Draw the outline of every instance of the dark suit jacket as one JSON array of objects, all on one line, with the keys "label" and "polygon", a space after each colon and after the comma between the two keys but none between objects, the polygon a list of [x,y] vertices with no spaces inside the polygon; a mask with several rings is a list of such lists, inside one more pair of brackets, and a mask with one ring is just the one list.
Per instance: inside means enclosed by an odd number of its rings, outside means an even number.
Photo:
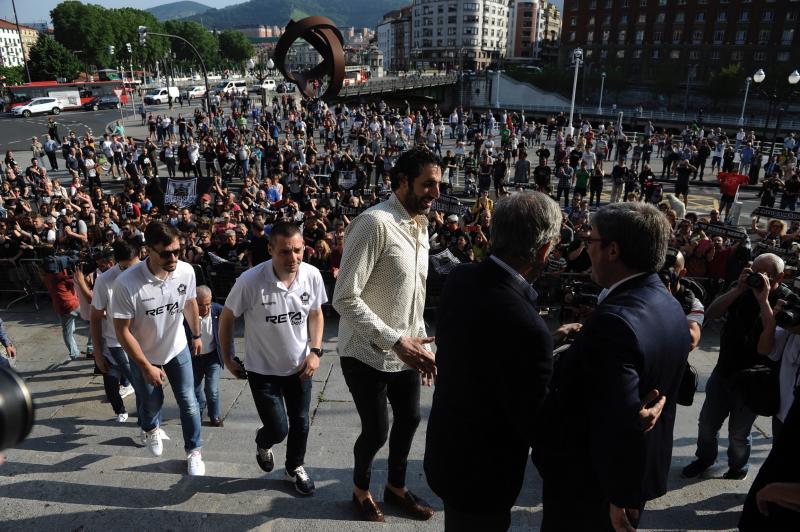
[{"label": "dark suit jacket", "polygon": [[511,509],[519,493],[536,424],[535,418],[544,398],[552,369],[552,336],[535,308],[535,292],[531,289],[527,292],[514,282],[511,274],[491,260],[480,263],[460,266],[448,275],[439,307],[436,334],[438,375],[428,424],[424,465],[429,485],[448,505],[467,511]]},{"label": "dark suit jacket", "polygon": [[[212,302],[210,313],[212,320],[212,330],[217,353],[220,364],[224,369],[224,359],[222,351],[219,347],[220,346],[219,331],[219,317],[224,307],[216,302]],[[189,346],[192,346],[192,334],[187,321],[184,319],[184,326],[185,332]],[[232,358],[235,354],[234,342],[232,337],[231,341],[230,352]]]},{"label": "dark suit jacket", "polygon": [[[637,508],[646,501],[664,495],[671,458],[677,393],[690,348],[690,339],[685,315],[679,303],[667,291],[657,275],[650,274],[628,280],[611,292],[588,318],[572,346],[557,361],[551,389],[541,416],[548,430],[541,431],[534,448],[534,460],[546,483],[549,475],[560,475],[560,479],[573,478],[575,484],[587,487],[584,492],[623,507]],[[639,425],[638,414],[641,398],[654,388],[666,395],[667,401],[661,416],[653,430],[644,434]]]}]

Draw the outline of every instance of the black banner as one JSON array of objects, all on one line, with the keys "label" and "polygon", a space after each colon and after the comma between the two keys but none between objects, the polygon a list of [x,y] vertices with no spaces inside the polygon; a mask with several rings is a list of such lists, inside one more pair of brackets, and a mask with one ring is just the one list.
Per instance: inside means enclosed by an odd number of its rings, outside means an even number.
[{"label": "black banner", "polygon": [[148,196],[152,201],[154,206],[158,206],[161,210],[173,203],[177,203],[180,206],[189,206],[194,205],[198,197],[209,192],[212,185],[212,179],[208,177],[183,179],[176,179],[165,177],[159,177],[157,186],[148,186]]},{"label": "black banner", "polygon": [[347,205],[339,205],[339,214],[347,216],[352,217],[356,216],[365,210],[365,207],[361,206],[362,207],[354,207]]},{"label": "black banner", "polygon": [[797,257],[788,250],[782,248],[761,243],[758,243],[754,248],[753,257],[766,253],[771,253],[776,255],[780,257],[786,261],[794,261]]},{"label": "black banner", "polygon": [[800,212],[764,207],[758,207],[752,212],[752,216],[756,216],[789,221],[800,221]]},{"label": "black banner", "polygon": [[702,222],[698,222],[695,227],[702,230],[709,236],[720,236],[725,238],[738,239],[743,240],[748,238],[747,232],[740,228],[715,224],[710,224]]},{"label": "black banner", "polygon": [[464,214],[468,211],[468,207],[462,204],[456,196],[448,195],[440,195],[433,203],[430,210],[437,211],[441,211],[447,214],[455,214],[460,216]]}]

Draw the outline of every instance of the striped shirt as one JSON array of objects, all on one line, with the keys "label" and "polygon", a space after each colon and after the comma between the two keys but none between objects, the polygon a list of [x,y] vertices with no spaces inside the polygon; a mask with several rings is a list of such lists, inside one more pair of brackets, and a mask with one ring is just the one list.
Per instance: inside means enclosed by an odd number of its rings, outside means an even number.
[{"label": "striped shirt", "polygon": [[353,219],[346,229],[340,270],[333,297],[333,306],[340,315],[338,349],[340,356],[353,357],[380,371],[395,372],[410,369],[391,349],[402,336],[427,337],[423,316],[425,302],[429,244],[426,217],[421,214],[412,218],[396,196],[392,195],[388,200],[368,209]]}]

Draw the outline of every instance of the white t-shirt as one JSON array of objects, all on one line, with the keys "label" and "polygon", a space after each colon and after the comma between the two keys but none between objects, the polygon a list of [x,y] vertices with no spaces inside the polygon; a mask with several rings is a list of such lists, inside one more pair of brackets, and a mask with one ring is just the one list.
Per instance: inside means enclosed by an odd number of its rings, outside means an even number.
[{"label": "white t-shirt", "polygon": [[783,422],[795,400],[794,391],[798,383],[798,366],[800,362],[800,335],[794,334],[780,327],[776,327],[773,351],[769,355],[770,359],[776,361],[780,360],[779,380],[780,394],[780,406],[776,417]]},{"label": "white t-shirt", "polygon": [[213,320],[210,311],[206,316],[200,318],[200,331],[202,347],[201,350],[201,354],[208,354],[212,352],[216,349],[213,332]]},{"label": "white t-shirt", "polygon": [[290,288],[286,288],[278,279],[269,260],[244,272],[236,281],[227,298],[225,305],[237,317],[245,314],[245,333],[246,353],[244,362],[247,370],[260,374],[285,376],[295,374],[308,355],[308,330],[307,323],[309,312],[320,308],[327,300],[323,281],[318,268],[302,262],[296,277]]},{"label": "white t-shirt", "polygon": [[113,287],[116,280],[122,272],[119,265],[115,266],[100,274],[95,281],[91,306],[100,311],[106,311],[106,318],[102,324],[102,331],[104,346],[109,347],[119,347],[121,346],[116,337],[112,315],[110,308],[113,292]]},{"label": "white t-shirt", "polygon": [[151,273],[145,260],[123,272],[117,279],[114,285],[111,309],[114,318],[133,319],[131,332],[138,341],[145,356],[152,364],[162,365],[167,363],[188,346],[183,326],[183,312],[186,302],[195,298],[196,281],[194,271],[188,263],[178,261],[176,268],[164,282]]}]

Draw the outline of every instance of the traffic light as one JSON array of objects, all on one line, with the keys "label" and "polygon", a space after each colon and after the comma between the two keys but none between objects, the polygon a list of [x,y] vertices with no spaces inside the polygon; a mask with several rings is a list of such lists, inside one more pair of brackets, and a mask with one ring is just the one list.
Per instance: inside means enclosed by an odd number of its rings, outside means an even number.
[{"label": "traffic light", "polygon": [[113,56],[115,52],[115,46],[113,45],[109,45],[108,48],[109,55]]},{"label": "traffic light", "polygon": [[141,46],[146,46],[147,28],[146,26],[140,26],[138,27],[139,37],[139,41]]},{"label": "traffic light", "polygon": [[129,54],[132,53],[132,47],[130,43],[126,43],[126,48]]}]

